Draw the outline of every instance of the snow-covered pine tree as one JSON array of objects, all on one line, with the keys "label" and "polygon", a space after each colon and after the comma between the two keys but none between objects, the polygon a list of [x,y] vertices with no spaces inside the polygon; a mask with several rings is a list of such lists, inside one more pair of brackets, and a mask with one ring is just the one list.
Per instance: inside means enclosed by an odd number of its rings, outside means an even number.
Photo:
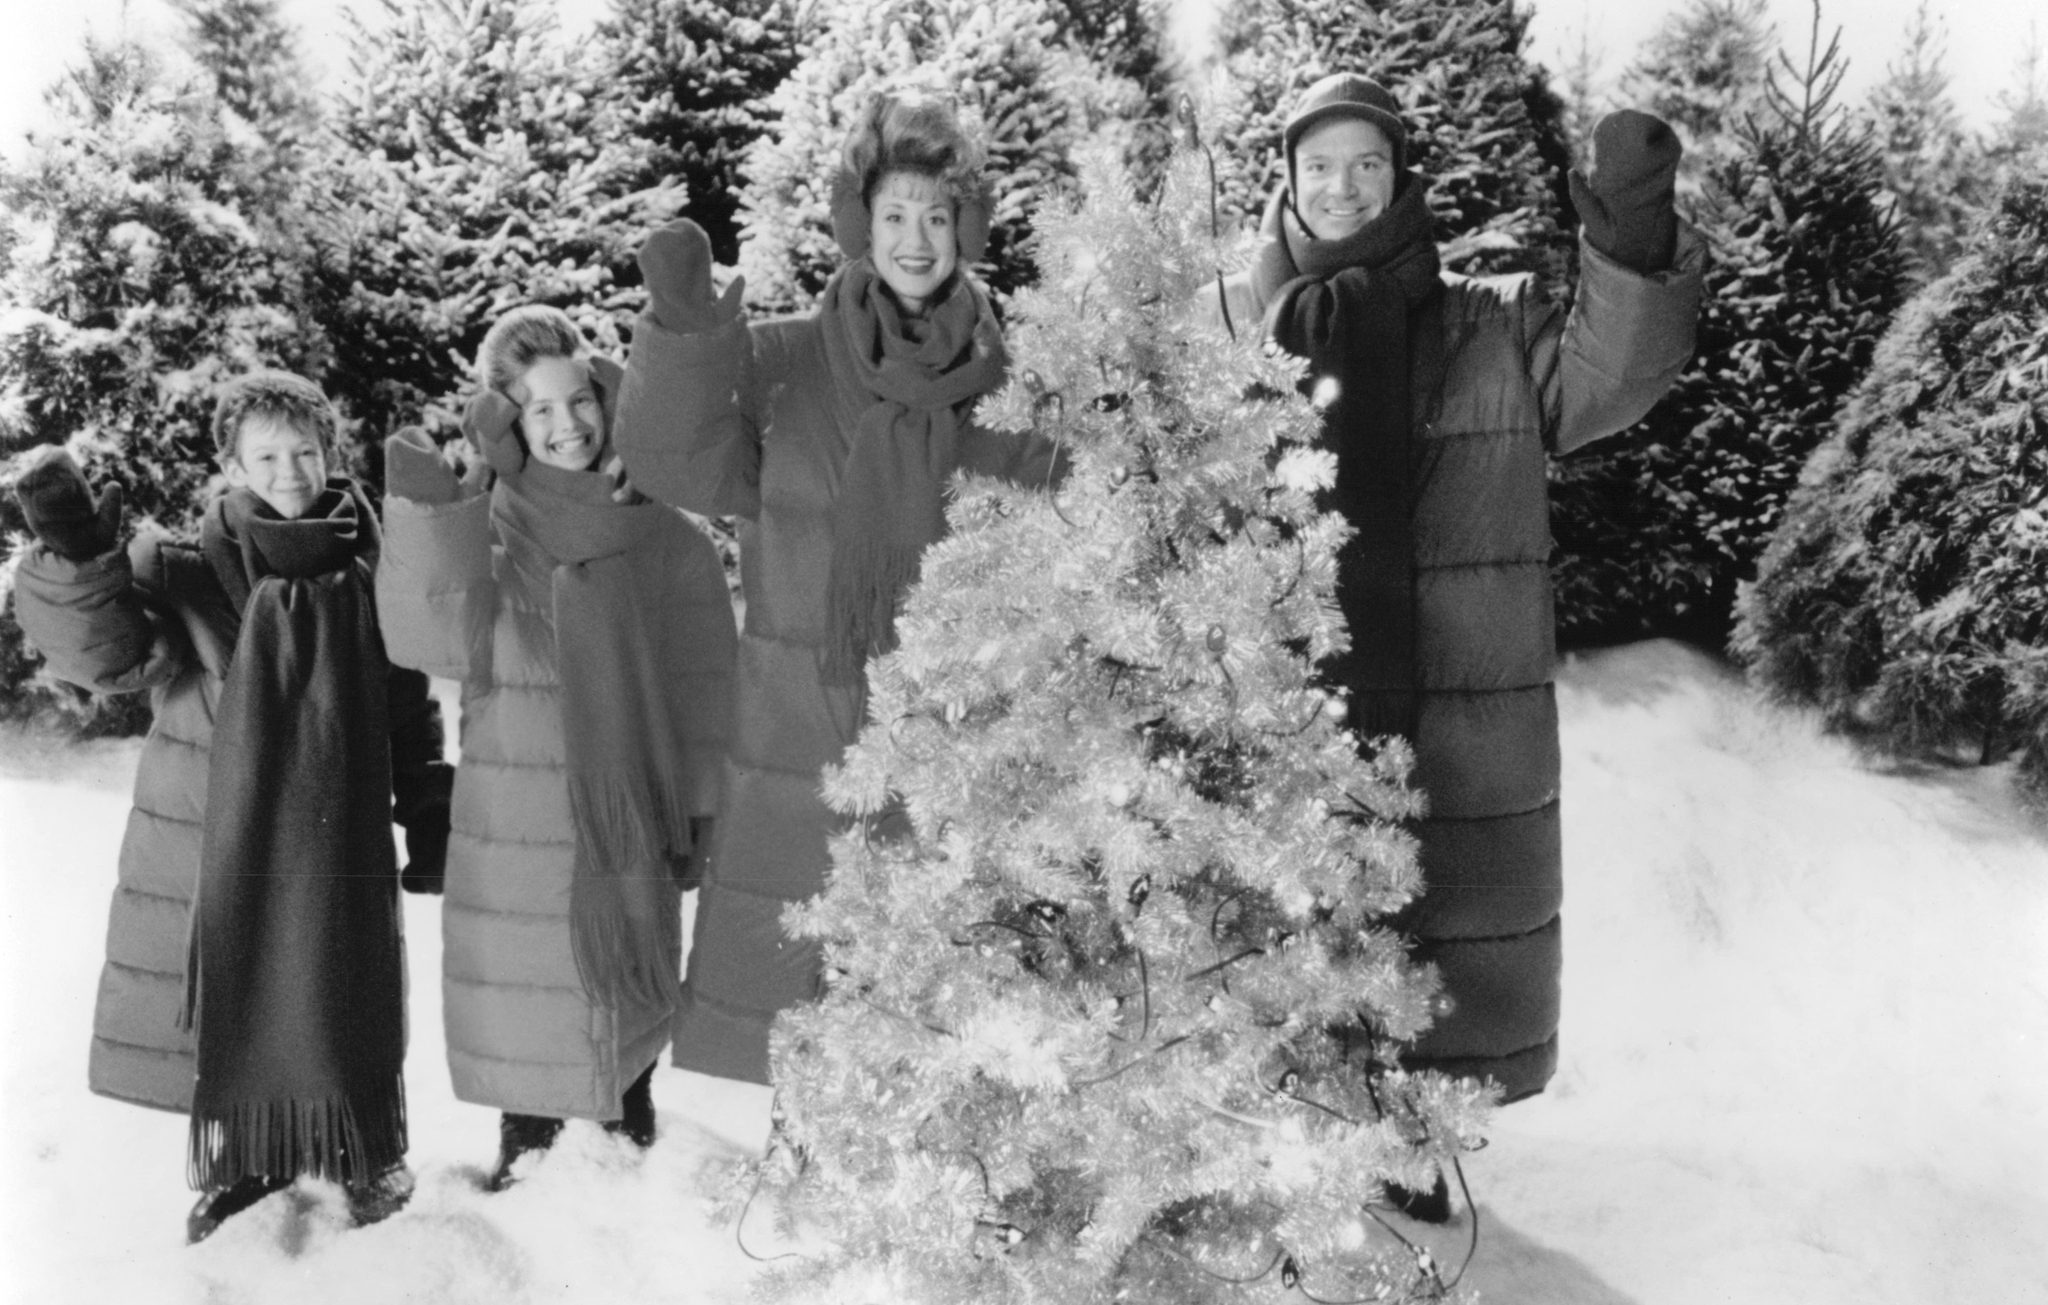
[{"label": "snow-covered pine tree", "polygon": [[291,153],[303,148],[320,118],[320,107],[312,89],[313,80],[301,58],[296,29],[284,19],[277,0],[172,0],[172,6],[187,24],[187,47],[198,65],[211,77],[216,98],[282,152]]},{"label": "snow-covered pine tree", "polygon": [[456,425],[470,361],[491,320],[517,303],[540,302],[564,308],[602,346],[613,349],[644,298],[630,270],[641,238],[676,212],[684,198],[679,185],[628,191],[626,181],[644,175],[651,146],[630,131],[586,46],[564,49],[547,0],[381,0],[386,20],[375,28],[357,20],[351,33],[352,75],[340,96],[332,126],[338,143],[316,190],[326,201],[319,229],[325,317],[337,355],[330,387],[377,439],[398,425],[416,422],[447,431]]},{"label": "snow-covered pine tree", "polygon": [[2001,168],[2039,166],[2035,153],[2048,147],[2048,89],[2044,83],[2043,53],[2038,23],[2030,22],[2025,42],[2015,60],[2012,84],[1993,97],[2004,116],[1995,124],[1988,149],[1991,157]]},{"label": "snow-covered pine tree", "polygon": [[[131,521],[147,517],[174,534],[194,531],[214,468],[210,422],[212,385],[237,371],[270,364],[321,376],[327,347],[307,308],[297,249],[281,237],[294,223],[269,206],[279,192],[264,173],[261,143],[234,129],[200,71],[128,39],[87,39],[81,63],[49,91],[53,126],[31,134],[21,160],[0,163],[0,205],[7,217],[0,245],[0,378],[0,459],[36,446],[67,442],[95,483],[121,482]],[[37,662],[22,651],[12,615],[0,619],[0,713],[77,703],[75,696],[26,684]],[[85,708],[93,720],[147,721],[147,705],[131,694],[119,706]],[[16,538],[25,527],[12,494],[0,494],[0,530]]]},{"label": "snow-covered pine tree", "polygon": [[1812,41],[1803,66],[1787,60],[1759,119],[1736,134],[1744,150],[1710,168],[1694,215],[1712,248],[1694,362],[1639,425],[1553,467],[1553,530],[1559,549],[1554,568],[1560,637],[1569,644],[1671,634],[1719,646],[1730,632],[1738,584],[1750,578],[1808,455],[1825,438],[1834,413],[1865,370],[1904,293],[1904,255],[1882,192],[1882,163],[1868,130],[1833,102],[1842,62],[1835,45],[1822,45],[1817,4]]},{"label": "snow-covered pine tree", "polygon": [[1902,755],[1964,755],[1989,761],[2018,750],[2021,773],[2038,791],[2048,788],[2048,378],[2048,175],[2014,170],[1965,242],[1972,252],[1903,309],[1829,439],[1813,456],[1745,600],[1735,645],[1757,681],[1783,699],[1818,707],[1832,723]]},{"label": "snow-covered pine tree", "polygon": [[987,256],[977,274],[1000,296],[1029,281],[1033,269],[1022,251],[1028,208],[1074,175],[1074,151],[1131,93],[1131,86],[1099,69],[1070,43],[1059,22],[1069,11],[1050,0],[818,0],[810,15],[802,62],[769,100],[779,130],[754,142],[744,165],[741,262],[751,302],[763,309],[787,311],[806,307],[841,261],[829,227],[829,182],[848,128],[873,93],[896,84],[914,85],[954,99],[970,118],[979,117],[988,145],[995,203]]},{"label": "snow-covered pine tree", "polygon": [[1590,11],[1576,32],[1576,41],[1568,44],[1560,78],[1559,92],[1563,105],[1562,129],[1575,160],[1585,160],[1599,118],[1607,111],[1609,94],[1602,68],[1605,58],[1604,49],[1594,44],[1590,31]]},{"label": "snow-covered pine tree", "polygon": [[738,259],[740,161],[748,146],[776,123],[767,98],[795,67],[798,56],[798,0],[613,0],[612,14],[597,25],[595,55],[609,94],[617,98],[625,121],[652,147],[640,172],[622,179],[627,191],[651,187],[668,178],[679,179],[689,199],[680,214],[694,219],[709,235],[716,260],[729,266]]},{"label": "snow-covered pine tree", "polygon": [[1929,8],[1929,0],[1921,0],[1904,36],[1904,49],[1869,96],[1868,112],[1883,160],[1887,198],[1894,208],[1916,280],[1923,283],[1939,277],[1961,253],[1961,237],[1978,191],[1974,152],[1949,92],[1949,77],[1942,65],[1945,52],[1939,27]]},{"label": "snow-covered pine tree", "polygon": [[1182,65],[1168,38],[1174,0],[1050,0],[1055,19],[1066,45],[1109,75],[1096,98],[1097,131],[1121,148],[1142,197],[1150,197],[1160,182],[1174,143],[1173,99],[1180,92]]},{"label": "snow-covered pine tree", "polygon": [[1620,102],[1670,122],[1685,148],[1678,184],[1682,202],[1697,199],[1706,173],[1748,152],[1739,135],[1746,124],[1765,110],[1767,78],[1778,40],[1768,18],[1767,0],[1689,0],[1685,8],[1669,14],[1622,76]]},{"label": "snow-covered pine tree", "polygon": [[1568,285],[1572,248],[1562,179],[1570,155],[1563,125],[1563,106],[1540,66],[1523,57],[1529,13],[1514,0],[1228,0],[1218,16],[1219,61],[1209,91],[1217,140],[1228,143],[1219,160],[1226,218],[1255,225],[1287,172],[1281,149],[1283,125],[1300,92],[1331,72],[1360,71],[1382,82],[1400,100],[1408,127],[1408,160],[1432,177],[1431,204],[1437,216],[1445,268],[1468,273],[1539,271],[1553,289]]},{"label": "snow-covered pine tree", "polygon": [[1385,919],[1419,887],[1413,844],[1397,822],[1417,812],[1399,739],[1364,760],[1313,668],[1346,638],[1333,596],[1336,547],[1349,528],[1314,505],[1335,474],[1294,361],[1197,325],[1194,299],[1217,262],[1204,165],[1183,156],[1149,205],[1101,151],[1087,161],[1084,205],[1049,203],[1035,218],[1043,280],[1012,300],[1013,382],[983,405],[979,419],[1005,429],[1037,428],[1072,452],[1073,472],[1058,491],[965,481],[899,619],[900,648],[869,665],[869,725],[825,784],[829,800],[857,823],[835,841],[828,888],[785,922],[825,947],[824,995],[780,1019],[770,1047],[779,1110],[767,1157],[741,1173],[733,1203],[771,1203],[818,1248],[765,1278],[770,1298],[901,1305],[1198,1305],[1226,1301],[1442,1299],[1441,1272],[1376,1218],[1384,1182],[1420,1187],[1477,1140],[1485,1103],[1476,1084],[1397,1069],[1396,1045],[1428,1022],[1433,990]]}]

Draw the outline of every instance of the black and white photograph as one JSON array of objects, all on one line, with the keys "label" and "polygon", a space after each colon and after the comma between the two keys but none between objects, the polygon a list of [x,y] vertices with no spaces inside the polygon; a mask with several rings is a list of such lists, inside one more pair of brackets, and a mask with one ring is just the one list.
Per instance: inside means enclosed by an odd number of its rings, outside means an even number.
[{"label": "black and white photograph", "polygon": [[2048,1305],[2048,12],[2006,0],[75,0],[11,7],[0,82],[0,1298],[99,1305]]}]

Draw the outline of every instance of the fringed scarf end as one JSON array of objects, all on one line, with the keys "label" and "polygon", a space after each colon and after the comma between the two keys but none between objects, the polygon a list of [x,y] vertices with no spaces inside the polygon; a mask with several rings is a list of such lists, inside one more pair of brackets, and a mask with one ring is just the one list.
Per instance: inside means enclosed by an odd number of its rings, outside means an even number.
[{"label": "fringed scarf end", "polygon": [[196,1191],[220,1190],[245,1177],[295,1178],[307,1174],[346,1184],[367,1180],[402,1162],[409,1146],[402,1074],[393,1076],[369,1092],[312,1101],[294,1099],[234,1103],[216,1108],[194,1107],[189,1126],[188,1181]]}]

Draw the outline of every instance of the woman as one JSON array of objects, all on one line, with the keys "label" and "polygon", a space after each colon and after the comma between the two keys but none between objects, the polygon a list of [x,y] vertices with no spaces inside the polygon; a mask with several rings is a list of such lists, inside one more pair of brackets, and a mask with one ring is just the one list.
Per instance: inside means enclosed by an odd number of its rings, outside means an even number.
[{"label": "woman", "polygon": [[444,906],[444,1007],[450,1069],[457,1098],[502,1111],[494,1191],[517,1179],[520,1157],[547,1150],[567,1117],[593,1118],[645,1148],[656,1134],[650,1080],[675,1010],[680,968],[680,876],[702,820],[712,814],[728,719],[735,631],[722,569],[711,541],[680,514],[621,489],[602,468],[608,455],[607,397],[617,394],[618,366],[589,355],[575,326],[559,309],[527,305],[501,317],[486,336],[477,365],[484,390],[470,406],[465,427],[498,476],[489,495],[458,482],[421,433],[402,433],[387,442],[387,544],[378,573],[378,598],[391,660],[463,682],[463,724]]},{"label": "woman", "polygon": [[926,547],[944,532],[944,494],[955,470],[1038,484],[1053,476],[1053,450],[1043,439],[981,430],[970,421],[975,401],[1003,383],[1007,363],[999,326],[983,291],[963,270],[984,252],[990,213],[980,150],[945,103],[883,94],[871,101],[851,131],[832,185],[834,234],[846,258],[810,315],[749,323],[739,316],[740,280],[713,297],[708,239],[685,219],[651,235],[639,256],[652,301],[636,329],[621,402],[619,446],[637,489],[702,514],[740,516],[745,623],[738,665],[737,710],[717,842],[702,893],[674,1043],[677,1066],[766,1084],[769,1027],[778,1011],[815,993],[819,970],[816,948],[783,937],[781,909],[823,888],[829,835],[842,824],[820,797],[820,770],[839,759],[862,725],[866,659],[894,647],[893,612]]}]

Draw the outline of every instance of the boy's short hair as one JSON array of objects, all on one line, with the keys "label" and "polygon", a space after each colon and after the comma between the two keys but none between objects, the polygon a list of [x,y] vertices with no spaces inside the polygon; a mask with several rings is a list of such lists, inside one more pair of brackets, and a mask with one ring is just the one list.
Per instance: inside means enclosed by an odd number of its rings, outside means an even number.
[{"label": "boy's short hair", "polygon": [[260,370],[239,376],[222,385],[217,393],[211,428],[218,456],[225,461],[238,455],[239,437],[245,423],[252,418],[269,418],[313,434],[327,453],[334,453],[338,443],[339,419],[332,403],[318,386],[301,376],[278,370]]},{"label": "boy's short hair", "polygon": [[571,318],[558,307],[529,303],[506,312],[493,323],[479,349],[476,368],[481,386],[508,395],[511,388],[535,362],[547,358],[583,358],[588,352],[585,340]]}]

